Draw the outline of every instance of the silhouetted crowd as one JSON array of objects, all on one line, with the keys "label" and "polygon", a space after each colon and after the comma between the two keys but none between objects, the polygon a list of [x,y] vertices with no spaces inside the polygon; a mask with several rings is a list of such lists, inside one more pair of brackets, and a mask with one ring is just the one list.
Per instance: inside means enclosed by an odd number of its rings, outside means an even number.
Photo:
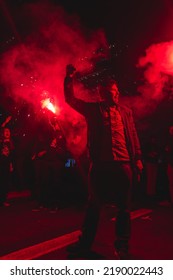
[{"label": "silhouetted crowd", "polygon": [[45,119],[38,122],[33,132],[33,137],[30,137],[29,141],[25,141],[24,133],[14,133],[9,124],[12,116],[8,116],[1,126],[0,149],[0,206],[11,206],[8,197],[9,192],[18,192],[29,191],[30,197],[35,203],[35,207],[32,211],[37,211],[42,208],[46,208],[53,212],[71,202],[73,198],[77,200],[77,192],[81,197],[81,202],[84,198],[86,190],[82,191],[80,189],[82,180],[83,180],[79,173],[76,163],[80,161],[71,154],[67,147],[66,140],[63,129],[60,122],[55,118],[51,120],[45,121]]},{"label": "silhouetted crowd", "polygon": [[[85,183],[89,166],[87,153],[82,154],[79,163],[67,149],[65,137],[62,132],[57,120],[48,129],[44,127],[44,123],[39,123],[33,138],[30,144],[30,149],[24,144],[22,135],[13,135],[13,131],[8,124],[11,119],[11,115],[1,124],[0,147],[0,206],[9,206],[8,192],[21,192],[25,190],[29,190],[32,199],[36,201],[35,211],[42,207],[53,209],[61,207],[65,202],[68,206],[68,202],[74,193],[74,202],[76,203],[78,195],[82,197],[82,204],[85,200],[86,194],[86,187],[83,186]],[[143,143],[141,143],[142,151],[142,159],[144,166],[140,182],[136,182],[137,187],[133,189],[139,196],[141,200],[150,204],[159,203],[165,205],[173,205],[173,126],[169,126],[167,135],[165,135],[165,142],[161,146],[156,135],[152,135]]]}]

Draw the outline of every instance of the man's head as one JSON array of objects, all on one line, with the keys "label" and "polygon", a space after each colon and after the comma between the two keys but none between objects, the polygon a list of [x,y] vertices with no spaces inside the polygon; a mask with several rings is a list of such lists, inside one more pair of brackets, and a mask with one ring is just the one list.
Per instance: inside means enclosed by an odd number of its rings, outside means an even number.
[{"label": "man's head", "polygon": [[120,95],[118,88],[117,82],[114,80],[109,80],[105,86],[101,88],[100,95],[102,99],[103,99],[110,104],[114,103],[117,104],[118,104],[119,100],[119,93]]},{"label": "man's head", "polygon": [[4,128],[3,133],[4,139],[10,139],[11,133],[9,128]]},{"label": "man's head", "polygon": [[169,132],[172,137],[173,137],[173,125],[169,127]]}]

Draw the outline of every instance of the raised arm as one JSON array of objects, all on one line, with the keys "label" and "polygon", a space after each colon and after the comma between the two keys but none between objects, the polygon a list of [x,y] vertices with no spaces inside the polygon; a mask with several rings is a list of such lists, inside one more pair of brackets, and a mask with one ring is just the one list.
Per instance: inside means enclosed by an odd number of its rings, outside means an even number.
[{"label": "raised arm", "polygon": [[86,116],[90,106],[90,103],[84,101],[80,99],[75,97],[73,83],[73,78],[76,70],[73,65],[70,64],[66,66],[66,76],[64,80],[64,89],[65,101],[74,109],[83,115],[85,115]]}]

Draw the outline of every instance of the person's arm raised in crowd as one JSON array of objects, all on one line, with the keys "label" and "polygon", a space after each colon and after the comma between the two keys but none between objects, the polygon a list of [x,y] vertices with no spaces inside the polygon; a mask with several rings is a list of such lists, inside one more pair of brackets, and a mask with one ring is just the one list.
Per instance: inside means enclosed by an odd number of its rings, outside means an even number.
[{"label": "person's arm raised in crowd", "polygon": [[64,80],[64,89],[65,101],[74,109],[83,115],[87,115],[89,108],[90,110],[90,105],[91,103],[86,102],[76,97],[75,97],[73,84],[74,76],[74,75],[76,71],[75,67],[72,65],[70,64],[66,66],[66,76]]},{"label": "person's arm raised in crowd", "polygon": [[13,116],[8,116],[2,124],[1,127],[4,128],[5,127],[7,123],[9,123],[12,117]]}]

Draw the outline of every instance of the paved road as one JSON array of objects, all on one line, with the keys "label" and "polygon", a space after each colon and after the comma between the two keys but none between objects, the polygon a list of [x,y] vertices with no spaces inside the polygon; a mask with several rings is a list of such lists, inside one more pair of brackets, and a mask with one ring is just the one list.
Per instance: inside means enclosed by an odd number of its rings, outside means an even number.
[{"label": "paved road", "polygon": [[[55,213],[51,213],[46,208],[38,212],[33,212],[34,202],[27,198],[13,200],[10,207],[0,207],[0,214],[1,229],[0,234],[0,259],[8,259],[25,260],[29,259],[52,260],[62,260],[69,259],[66,250],[66,246],[76,241],[80,233],[80,229],[86,208],[76,208],[72,205],[59,210]],[[144,260],[155,259],[166,260],[168,259],[173,260],[173,208],[166,206],[161,206],[157,205],[153,208],[144,207],[136,209],[131,213],[132,225],[132,236],[130,244],[132,256],[132,259]],[[114,231],[114,215],[115,209],[107,205],[102,210],[98,232],[90,254],[85,259],[116,259],[113,253]]]}]

